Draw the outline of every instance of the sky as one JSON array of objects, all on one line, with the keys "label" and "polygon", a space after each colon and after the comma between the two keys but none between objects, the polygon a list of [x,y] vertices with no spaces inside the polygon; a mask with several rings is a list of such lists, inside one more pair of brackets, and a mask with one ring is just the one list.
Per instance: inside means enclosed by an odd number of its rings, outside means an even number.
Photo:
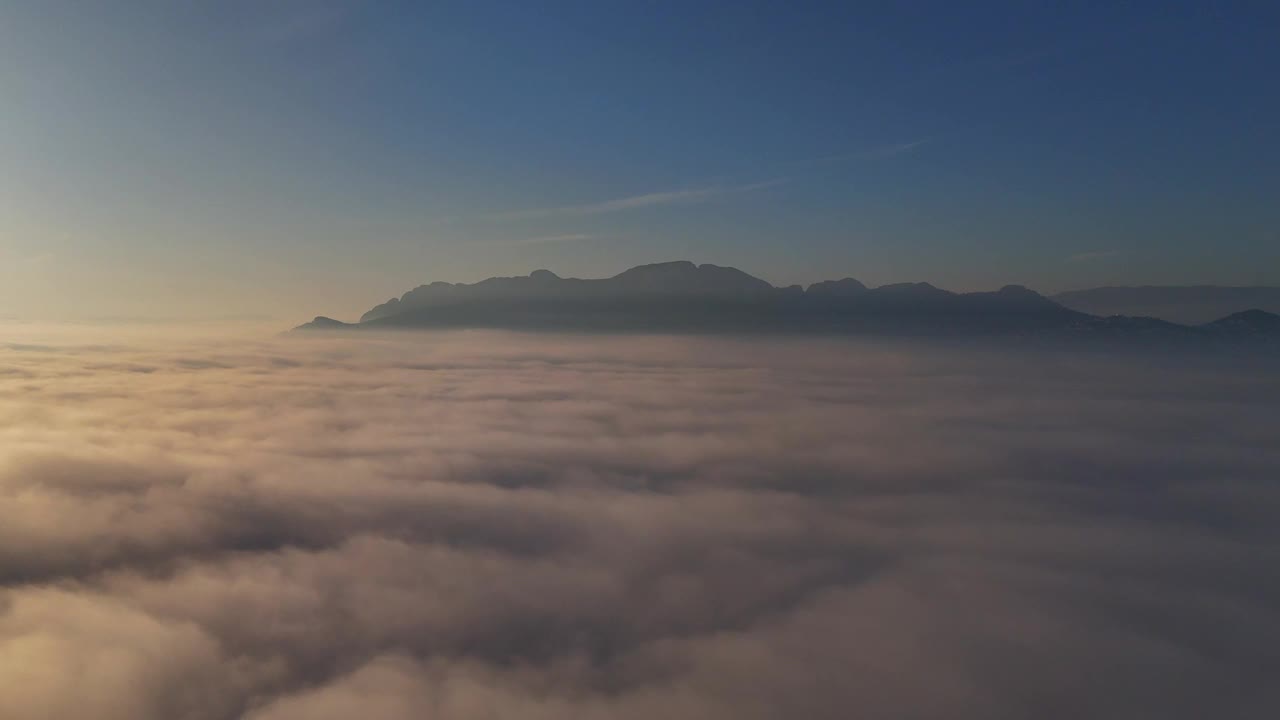
[{"label": "sky", "polygon": [[430,280],[469,281],[548,268],[566,276],[605,277],[637,264],[677,259],[732,265],[782,285],[853,275],[870,284],[923,280],[962,291],[1019,283],[1047,292],[1107,284],[1280,284],[1280,91],[1280,7],[1270,2],[681,2],[362,2],[358,0],[118,0],[0,0],[0,317],[30,319],[267,317],[299,321],[320,314],[350,319],[377,303]]}]

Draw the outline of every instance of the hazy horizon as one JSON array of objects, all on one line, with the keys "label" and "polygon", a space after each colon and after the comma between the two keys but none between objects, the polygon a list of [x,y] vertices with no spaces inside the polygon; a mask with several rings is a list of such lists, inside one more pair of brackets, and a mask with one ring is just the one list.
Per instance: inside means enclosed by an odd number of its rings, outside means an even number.
[{"label": "hazy horizon", "polygon": [[[189,323],[251,327],[272,325],[281,328],[317,316],[354,321],[371,308],[388,300],[397,298],[415,288],[435,282],[455,284],[472,284],[495,276],[463,281],[433,278],[371,298],[362,305],[345,306],[338,311],[316,312],[315,308],[331,307],[331,303],[324,300],[326,289],[317,288],[315,301],[299,300],[296,309],[292,306],[272,308],[270,312],[220,313],[216,308],[189,315],[175,314],[158,308],[149,313],[107,313],[91,310],[64,313],[40,311],[27,315],[0,313],[0,322],[41,325],[125,325],[140,324],[180,326]],[[1205,322],[1242,310],[1258,307],[1275,313],[1274,303],[1239,302],[1208,303],[1197,311],[1193,302],[1190,310],[1175,309],[1166,313],[1164,308],[1141,307],[1133,312],[1118,310],[1114,314],[1145,315],[1183,323]],[[1028,288],[1060,302],[1056,296],[1086,291],[1129,287],[1144,289],[1189,289],[1208,288],[1233,290],[1272,289],[1280,290],[1280,285],[1216,285],[1197,283],[1182,285],[1105,285],[1075,288],[1053,293],[1034,287]],[[865,283],[871,288],[902,283],[926,282],[952,292],[988,292],[1010,285],[1027,287],[1024,283],[1009,282],[989,287],[957,288],[933,283],[925,278],[883,283]],[[606,279],[619,273],[610,273],[598,276],[568,276],[556,274],[569,279]],[[1099,310],[1084,303],[1075,308],[1098,315]],[[833,275],[813,282],[847,279],[848,275]],[[780,288],[789,285],[749,273]],[[549,268],[533,268],[526,272],[517,273],[513,277],[521,277],[538,270],[553,270]],[[793,283],[806,288],[815,283]]]}]

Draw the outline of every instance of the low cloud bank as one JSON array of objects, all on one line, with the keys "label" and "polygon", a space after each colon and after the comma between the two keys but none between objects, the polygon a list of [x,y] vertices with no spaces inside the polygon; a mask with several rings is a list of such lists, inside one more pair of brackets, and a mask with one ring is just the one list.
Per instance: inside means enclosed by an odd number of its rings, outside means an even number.
[{"label": "low cloud bank", "polygon": [[1280,650],[1280,372],[1274,367],[1209,358],[1111,357],[879,343],[559,337],[467,332],[386,339],[284,339],[270,342],[76,343],[70,338],[0,344],[0,712],[6,718],[137,720],[500,718],[1253,718],[1280,712],[1274,677]]}]

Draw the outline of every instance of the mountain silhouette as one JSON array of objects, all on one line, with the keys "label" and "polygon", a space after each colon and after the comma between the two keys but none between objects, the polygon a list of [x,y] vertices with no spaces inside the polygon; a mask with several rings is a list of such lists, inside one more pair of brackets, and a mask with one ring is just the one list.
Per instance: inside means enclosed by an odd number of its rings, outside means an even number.
[{"label": "mountain silhouette", "polygon": [[867,286],[855,279],[849,277],[840,280],[819,282],[809,286],[807,292],[815,296],[832,297],[846,297],[858,295],[868,291]]},{"label": "mountain silhouette", "polygon": [[1156,317],[1168,321],[1186,324],[1203,324],[1236,312],[1252,309],[1257,309],[1280,314],[1280,287],[1257,286],[1251,287],[1238,287],[1199,285],[1195,286],[1125,286],[1105,287],[1065,292],[1052,296],[1052,300],[1075,310],[1101,316],[1119,315]]},{"label": "mountain silhouette", "polygon": [[362,323],[402,316],[407,312],[447,306],[459,309],[460,305],[475,303],[491,304],[502,301],[603,300],[642,299],[653,301],[664,299],[718,298],[728,300],[750,297],[763,298],[778,290],[765,281],[733,268],[707,264],[697,265],[686,260],[639,266],[607,279],[591,279],[561,278],[549,270],[536,270],[528,276],[490,278],[471,285],[440,282],[424,285],[374,308],[361,317]]},{"label": "mountain silhouette", "polygon": [[678,261],[638,266],[604,279],[562,278],[548,270],[537,270],[527,276],[490,278],[473,284],[435,282],[418,287],[371,309],[353,324],[319,316],[299,330],[454,328],[637,332],[737,332],[928,335],[987,334],[1064,334],[1069,336],[1232,339],[1280,336],[1274,315],[1256,309],[1195,328],[1151,317],[1099,316],[1072,309],[1023,286],[1009,285],[992,292],[955,293],[927,283],[901,283],[869,288],[853,278],[780,288],[733,267]]},{"label": "mountain silhouette", "polygon": [[1201,327],[1206,330],[1217,334],[1237,337],[1280,336],[1280,315],[1271,313],[1258,309],[1252,309],[1239,312],[1206,324]]}]

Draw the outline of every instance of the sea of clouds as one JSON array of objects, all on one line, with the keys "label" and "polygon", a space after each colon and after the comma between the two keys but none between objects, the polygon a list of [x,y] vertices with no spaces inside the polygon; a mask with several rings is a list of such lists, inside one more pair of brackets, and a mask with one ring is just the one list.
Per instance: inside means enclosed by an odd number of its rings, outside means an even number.
[{"label": "sea of clouds", "polygon": [[1280,710],[1280,368],[1266,360],[896,343],[648,337],[574,337],[462,332],[397,337],[230,339],[61,334],[0,340],[0,716],[8,720],[257,720],[906,718],[1271,718]]}]

